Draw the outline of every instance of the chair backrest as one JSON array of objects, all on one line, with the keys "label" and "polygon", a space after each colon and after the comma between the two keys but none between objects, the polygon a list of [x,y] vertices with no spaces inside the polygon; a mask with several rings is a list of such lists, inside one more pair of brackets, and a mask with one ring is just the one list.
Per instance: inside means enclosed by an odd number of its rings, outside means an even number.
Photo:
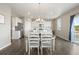
[{"label": "chair backrest", "polygon": [[39,47],[39,33],[29,33],[28,38],[29,47],[33,47],[31,48],[35,47]]},{"label": "chair backrest", "polygon": [[52,34],[50,33],[43,33],[45,34],[41,34],[41,47],[51,47],[52,45]]}]

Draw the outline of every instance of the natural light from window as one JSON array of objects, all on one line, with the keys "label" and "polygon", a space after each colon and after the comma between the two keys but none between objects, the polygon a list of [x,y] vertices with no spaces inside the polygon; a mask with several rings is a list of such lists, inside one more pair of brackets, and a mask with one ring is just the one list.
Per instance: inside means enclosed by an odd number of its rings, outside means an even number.
[{"label": "natural light from window", "polygon": [[60,18],[58,19],[57,20],[57,30],[61,30],[61,18]]}]

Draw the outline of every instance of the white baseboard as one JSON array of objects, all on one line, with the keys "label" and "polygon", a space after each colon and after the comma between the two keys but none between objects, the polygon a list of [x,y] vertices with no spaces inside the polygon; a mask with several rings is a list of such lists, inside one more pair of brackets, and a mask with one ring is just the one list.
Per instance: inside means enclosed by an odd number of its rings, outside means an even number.
[{"label": "white baseboard", "polygon": [[10,43],[0,48],[0,50],[1,50],[9,46],[10,45],[12,44]]},{"label": "white baseboard", "polygon": [[66,37],[56,36],[63,39],[67,41],[69,41],[69,39],[64,38]]}]

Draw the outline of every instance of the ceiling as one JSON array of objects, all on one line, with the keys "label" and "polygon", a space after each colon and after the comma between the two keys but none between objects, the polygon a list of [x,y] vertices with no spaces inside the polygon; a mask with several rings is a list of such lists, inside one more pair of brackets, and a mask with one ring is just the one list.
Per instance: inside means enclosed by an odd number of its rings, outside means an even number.
[{"label": "ceiling", "polygon": [[13,4],[8,4],[12,9],[12,15],[15,16],[23,17],[27,16],[25,17],[37,18],[41,17],[42,18],[50,19],[55,18],[59,16],[73,8],[79,5],[79,4],[75,3],[11,3]]}]

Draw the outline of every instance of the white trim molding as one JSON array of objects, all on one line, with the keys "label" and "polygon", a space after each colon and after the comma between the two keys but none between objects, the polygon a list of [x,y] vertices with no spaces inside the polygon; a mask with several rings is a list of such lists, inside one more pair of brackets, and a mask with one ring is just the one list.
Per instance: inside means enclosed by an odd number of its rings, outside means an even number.
[{"label": "white trim molding", "polygon": [[8,44],[0,48],[0,50],[1,50],[11,45],[11,43]]}]

